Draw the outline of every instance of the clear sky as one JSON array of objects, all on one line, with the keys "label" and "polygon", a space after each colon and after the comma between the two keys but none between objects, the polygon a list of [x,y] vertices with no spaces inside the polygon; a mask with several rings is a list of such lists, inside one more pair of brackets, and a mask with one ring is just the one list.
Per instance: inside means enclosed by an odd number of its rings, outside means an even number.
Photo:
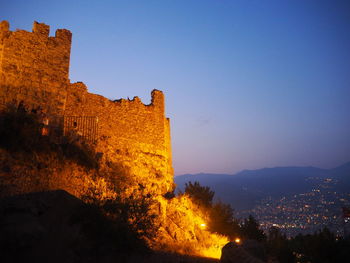
[{"label": "clear sky", "polygon": [[204,172],[223,173],[233,173],[243,169],[251,169],[276,166],[316,166],[324,168],[334,167],[350,160],[350,1],[322,0],[241,0],[206,0],[80,1],[57,1],[1,0],[0,19],[9,21],[11,30],[20,29],[31,30],[34,20],[51,25],[51,36],[58,27],[72,30],[73,38],[71,57],[70,78],[72,82],[83,81],[91,92],[113,99],[140,96],[144,103],[150,103],[150,93],[153,88],[165,91],[167,116],[171,118],[173,157],[173,162],[176,174]]}]

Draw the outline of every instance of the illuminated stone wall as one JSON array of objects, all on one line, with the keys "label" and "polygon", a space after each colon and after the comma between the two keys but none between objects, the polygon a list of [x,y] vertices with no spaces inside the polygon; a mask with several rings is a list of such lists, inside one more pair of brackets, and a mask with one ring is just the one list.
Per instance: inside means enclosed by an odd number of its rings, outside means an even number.
[{"label": "illuminated stone wall", "polygon": [[32,33],[21,29],[13,32],[9,30],[9,24],[6,20],[0,23],[0,106],[10,102],[17,102],[24,101],[29,109],[41,106],[47,113],[56,114],[62,114],[64,110],[67,86],[69,82],[68,76],[71,44],[71,32],[64,29],[60,29],[56,30],[55,37],[49,37],[49,26],[41,23],[34,22]]},{"label": "illuminated stone wall", "polygon": [[[106,165],[113,164],[121,167],[131,176],[135,177],[140,187],[146,187],[148,193],[160,195],[173,190],[173,173],[171,156],[169,119],[165,118],[164,109],[164,96],[162,92],[157,90],[152,91],[152,101],[150,105],[144,105],[137,96],[132,100],[122,100],[112,101],[102,96],[89,93],[85,85],[80,82],[71,84],[69,80],[69,65],[72,34],[68,30],[60,29],[56,31],[55,37],[49,37],[49,26],[41,23],[34,22],[32,33],[22,30],[10,31],[8,22],[3,20],[0,24],[0,106],[10,102],[18,103],[22,101],[29,110],[40,106],[50,116],[70,116],[70,118],[84,121],[87,123],[77,123],[77,127],[92,127],[93,131],[92,137],[96,140],[96,149],[102,156],[102,163]],[[86,116],[90,118],[74,118]],[[92,123],[93,119],[97,123]]]},{"label": "illuminated stone wall", "polygon": [[86,86],[82,83],[76,83],[69,86],[67,94],[66,109],[65,111],[66,115],[78,115],[82,113],[87,116],[93,116],[97,117],[99,130],[98,131],[97,151],[103,153],[103,162],[112,162],[120,166],[125,167],[129,175],[137,178],[137,182],[147,189],[149,193],[158,195],[166,193],[173,190],[173,173],[171,155],[169,119],[165,118],[164,113],[164,96],[162,92],[157,90],[153,90],[151,104],[147,105],[143,104],[137,96],[132,100],[128,100],[122,99],[113,101],[98,95],[88,93]]}]

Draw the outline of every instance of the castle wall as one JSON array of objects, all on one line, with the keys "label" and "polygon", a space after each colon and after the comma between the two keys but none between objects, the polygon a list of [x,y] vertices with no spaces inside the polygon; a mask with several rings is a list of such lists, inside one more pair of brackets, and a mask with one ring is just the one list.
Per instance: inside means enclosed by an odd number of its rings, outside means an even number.
[{"label": "castle wall", "polygon": [[96,149],[104,154],[104,159],[118,164],[127,168],[129,174],[137,179],[138,183],[143,185],[152,193],[163,194],[173,190],[173,172],[171,160],[170,133],[170,129],[169,120],[164,117],[164,96],[162,92],[157,90],[152,91],[152,100],[150,105],[144,105],[137,96],[132,100],[120,99],[122,100],[113,101],[98,95],[88,93],[86,87],[83,83],[76,83],[69,86],[65,114],[68,115],[78,115],[83,113],[87,116],[96,116],[98,120],[98,139]]},{"label": "castle wall", "polygon": [[13,32],[9,30],[9,25],[7,21],[0,22],[0,104],[4,105],[9,102],[18,102],[23,100],[28,108],[34,108],[38,106],[44,107],[45,111],[52,114],[59,114],[64,111],[66,96],[66,89],[69,82],[68,78],[71,41],[71,35],[70,31],[63,29],[58,29],[53,37],[49,37],[49,26],[44,24],[34,22],[32,33],[21,29]]},{"label": "castle wall", "polygon": [[164,194],[174,189],[173,172],[171,158],[170,135],[170,125],[164,114],[164,96],[162,92],[157,90],[152,91],[152,100],[150,105],[143,104],[140,99],[136,97],[132,100],[122,100],[112,101],[102,96],[89,93],[85,85],[80,82],[72,84],[68,80],[71,39],[70,31],[63,29],[57,30],[55,37],[49,37],[49,26],[34,22],[32,33],[23,30],[11,31],[7,22],[3,20],[0,24],[0,106],[13,101],[18,103],[22,100],[29,109],[40,106],[51,118],[59,116],[63,118],[65,135],[72,130],[88,137],[89,141],[96,143],[96,151],[102,154],[102,160],[104,164],[114,163],[121,167],[141,185],[147,188],[147,192],[154,194]]}]

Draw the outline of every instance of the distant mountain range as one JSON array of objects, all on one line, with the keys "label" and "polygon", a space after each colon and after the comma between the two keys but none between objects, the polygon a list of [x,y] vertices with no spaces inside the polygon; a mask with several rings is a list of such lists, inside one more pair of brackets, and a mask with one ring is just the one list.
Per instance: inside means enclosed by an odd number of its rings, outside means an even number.
[{"label": "distant mountain range", "polygon": [[215,191],[215,197],[227,203],[230,203],[234,209],[238,211],[251,209],[256,203],[262,199],[270,196],[276,198],[308,192],[315,188],[317,180],[311,178],[319,178],[320,180],[329,178],[337,180],[335,191],[346,192],[350,193],[350,162],[347,163],[333,169],[323,169],[312,167],[284,167],[266,168],[255,170],[244,170],[233,175],[225,174],[208,174],[204,173],[196,174],[188,174],[176,176],[175,179],[178,189],[184,190],[185,184],[190,181],[197,181],[204,186],[208,186]]}]

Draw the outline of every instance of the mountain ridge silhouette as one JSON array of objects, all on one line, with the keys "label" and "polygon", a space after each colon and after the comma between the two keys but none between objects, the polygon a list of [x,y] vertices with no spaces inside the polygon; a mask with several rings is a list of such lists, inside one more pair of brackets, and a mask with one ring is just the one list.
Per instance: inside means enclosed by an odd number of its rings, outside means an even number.
[{"label": "mountain ridge silhouette", "polygon": [[185,187],[185,183],[197,181],[204,186],[208,186],[215,191],[215,198],[231,204],[234,209],[239,210],[244,210],[252,208],[256,202],[269,196],[276,198],[300,193],[310,191],[316,186],[314,180],[308,180],[311,178],[317,178],[321,180],[328,178],[336,179],[338,182],[335,189],[342,192],[349,191],[350,187],[350,161],[342,165],[329,169],[325,169],[309,166],[304,167],[294,166],[282,167],[264,168],[253,170],[243,170],[235,174],[217,174],[209,173],[187,174],[175,176],[175,181],[179,190],[183,191]]}]

